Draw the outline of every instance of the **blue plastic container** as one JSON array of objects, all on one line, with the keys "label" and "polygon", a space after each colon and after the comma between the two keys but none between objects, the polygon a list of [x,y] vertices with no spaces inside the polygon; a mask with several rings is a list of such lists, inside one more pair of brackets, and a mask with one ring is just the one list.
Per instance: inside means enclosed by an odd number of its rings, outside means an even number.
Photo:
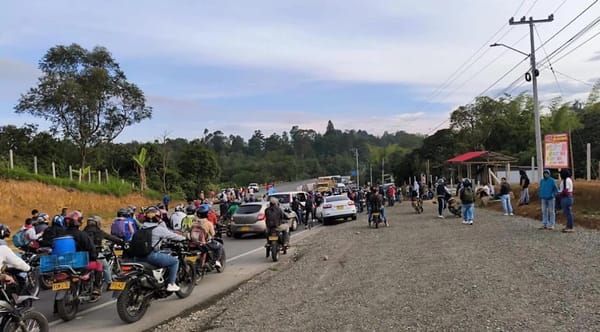
[{"label": "blue plastic container", "polygon": [[83,269],[88,267],[89,263],[89,257],[88,252],[76,252],[72,253],[67,253],[59,255],[48,255],[40,257],[40,272],[48,272],[64,270],[68,267],[75,269]]},{"label": "blue plastic container", "polygon": [[53,240],[52,255],[60,255],[68,253],[75,253],[76,251],[76,246],[74,238],[71,236],[64,236],[62,237],[58,237]]}]

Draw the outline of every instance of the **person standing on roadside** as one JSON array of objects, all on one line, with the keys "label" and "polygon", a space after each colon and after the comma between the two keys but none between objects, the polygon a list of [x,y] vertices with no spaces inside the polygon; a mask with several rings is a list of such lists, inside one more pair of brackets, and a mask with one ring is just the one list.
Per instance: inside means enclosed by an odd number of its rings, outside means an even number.
[{"label": "person standing on roadside", "polygon": [[513,214],[513,209],[511,203],[510,191],[511,191],[510,185],[507,180],[505,176],[501,180],[500,198],[501,198],[503,210],[504,210],[504,215],[506,216],[510,215],[511,217]]},{"label": "person standing on roadside", "polygon": [[169,198],[168,194],[165,194],[163,198],[163,202],[165,210],[167,211],[169,210],[170,196]]},{"label": "person standing on roadside", "polygon": [[569,170],[563,169],[560,173],[562,180],[560,186],[561,208],[566,219],[567,219],[567,223],[566,227],[561,232],[568,233],[572,233],[574,224],[573,223],[572,207],[573,201],[573,182]]},{"label": "person standing on roadside", "polygon": [[447,190],[445,186],[444,180],[440,178],[437,182],[436,190],[438,209],[438,218],[443,219],[445,218],[443,214],[443,210],[445,209]]},{"label": "person standing on roadside", "polygon": [[529,192],[528,188],[530,183],[530,181],[525,171],[523,170],[519,170],[520,176],[520,183],[521,191],[519,201],[519,206],[524,205],[528,205],[529,203]]},{"label": "person standing on roadside", "polygon": [[474,189],[473,191],[472,185],[469,179],[463,179],[462,186],[459,193],[459,197],[461,201],[463,220],[463,224],[469,225],[473,225],[474,204],[475,198]]},{"label": "person standing on roadside", "polygon": [[543,178],[540,182],[539,192],[539,196],[541,200],[542,215],[542,219],[543,225],[540,229],[545,230],[553,230],[555,225],[555,198],[559,191],[559,189],[554,179],[550,176],[550,172],[547,168],[543,172]]}]

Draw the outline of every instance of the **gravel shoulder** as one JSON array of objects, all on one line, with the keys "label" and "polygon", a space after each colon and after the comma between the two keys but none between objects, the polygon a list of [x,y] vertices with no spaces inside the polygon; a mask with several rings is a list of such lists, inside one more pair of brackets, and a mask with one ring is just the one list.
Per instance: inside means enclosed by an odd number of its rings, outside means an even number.
[{"label": "gravel shoulder", "polygon": [[600,331],[600,232],[578,228],[574,234],[538,230],[541,222],[517,216],[508,217],[494,211],[476,209],[474,226],[462,225],[459,218],[438,219],[435,205],[426,206],[425,213],[418,216],[406,202],[387,209],[391,226],[383,229],[368,229],[364,213],[355,221],[315,229],[314,235],[295,243],[296,250],[264,272],[210,306],[157,327],[154,331],[357,331],[401,331],[405,330],[496,331]]}]

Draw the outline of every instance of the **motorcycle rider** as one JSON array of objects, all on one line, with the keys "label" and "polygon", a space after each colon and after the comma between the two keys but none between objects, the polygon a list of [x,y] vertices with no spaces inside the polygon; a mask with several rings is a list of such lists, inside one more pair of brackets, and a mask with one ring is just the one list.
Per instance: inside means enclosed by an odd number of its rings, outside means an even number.
[{"label": "motorcycle rider", "polygon": [[187,215],[184,211],[183,205],[180,204],[175,207],[175,211],[171,216],[171,224],[173,228],[174,231],[181,231],[181,225],[183,218]]},{"label": "motorcycle rider", "polygon": [[[215,230],[214,226],[208,219],[208,214],[209,212],[205,205],[201,205],[196,211],[196,216],[198,217],[192,225],[191,240],[195,242],[199,242],[207,245],[207,246],[214,254],[214,263],[216,267],[220,268],[222,267],[220,261],[223,251],[222,244],[218,242],[213,240],[215,234]],[[202,233],[200,237],[196,238],[194,230],[201,227]]]},{"label": "motorcycle rider", "polygon": [[34,223],[35,232],[38,234],[42,233],[49,227],[48,222],[49,224],[49,216],[45,213],[40,213],[38,218]]},{"label": "motorcycle rider", "polygon": [[[76,245],[76,251],[84,251],[88,252],[89,260],[88,270],[92,270],[100,273],[95,273],[95,279],[101,279],[101,275],[103,268],[102,264],[97,261],[97,251],[91,237],[85,232],[78,229],[82,225],[83,215],[80,211],[73,211],[65,216],[65,222],[67,226],[66,235],[72,236]],[[101,295],[101,284],[95,280],[94,287],[92,294],[97,296]]]},{"label": "motorcycle rider", "polygon": [[[4,239],[10,236],[10,230],[8,226],[0,224],[0,266],[10,265],[19,270],[26,272],[30,271],[31,267],[24,261],[13,252],[8,246]],[[15,281],[13,277],[7,274],[1,273],[0,276],[0,282],[14,283]]]},{"label": "motorcycle rider", "polygon": [[[121,239],[108,233],[101,229],[102,218],[98,216],[92,216],[87,218],[87,224],[83,231],[91,238],[95,246],[98,253],[102,253],[102,241],[105,239],[112,242],[116,244],[123,245],[124,241]],[[98,259],[102,265],[103,269],[104,279],[108,287],[112,282],[112,273],[111,268],[105,258],[102,257]],[[95,287],[101,288],[102,274],[96,271],[95,282]]]},{"label": "motorcycle rider", "polygon": [[289,226],[287,223],[283,223],[284,216],[284,212],[280,207],[280,203],[278,199],[274,197],[270,197],[270,206],[265,210],[266,224],[268,229],[268,233],[271,233],[272,229],[283,233],[283,238],[284,246],[289,246]]},{"label": "motorcycle rider", "polygon": [[173,232],[166,227],[159,225],[165,221],[163,221],[159,211],[154,207],[150,207],[145,212],[145,220],[141,228],[152,228],[152,242],[153,252],[144,258],[150,264],[160,267],[167,267],[169,271],[168,274],[168,285],[166,290],[169,292],[176,292],[180,290],[180,288],[176,283],[177,274],[179,266],[179,260],[175,257],[165,253],[161,253],[159,243],[164,239],[179,241],[185,240],[184,237]]},{"label": "motorcycle rider", "polygon": [[[44,233],[37,234],[33,225],[34,220],[31,218],[27,218],[23,226],[19,231],[24,231],[24,236],[26,240],[27,240],[29,244],[26,248],[19,248],[25,251],[34,251],[39,248],[39,244],[38,240]],[[36,211],[38,210],[33,210]]]}]

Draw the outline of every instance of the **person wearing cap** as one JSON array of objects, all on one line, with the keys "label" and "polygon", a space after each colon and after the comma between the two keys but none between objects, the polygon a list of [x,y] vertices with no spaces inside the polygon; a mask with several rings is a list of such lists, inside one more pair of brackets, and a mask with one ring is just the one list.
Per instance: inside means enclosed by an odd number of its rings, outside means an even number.
[{"label": "person wearing cap", "polygon": [[545,169],[543,172],[543,177],[540,181],[539,190],[539,196],[541,201],[542,217],[542,224],[541,230],[553,230],[555,225],[555,197],[557,196],[559,189],[554,179],[551,175],[549,170]]}]

